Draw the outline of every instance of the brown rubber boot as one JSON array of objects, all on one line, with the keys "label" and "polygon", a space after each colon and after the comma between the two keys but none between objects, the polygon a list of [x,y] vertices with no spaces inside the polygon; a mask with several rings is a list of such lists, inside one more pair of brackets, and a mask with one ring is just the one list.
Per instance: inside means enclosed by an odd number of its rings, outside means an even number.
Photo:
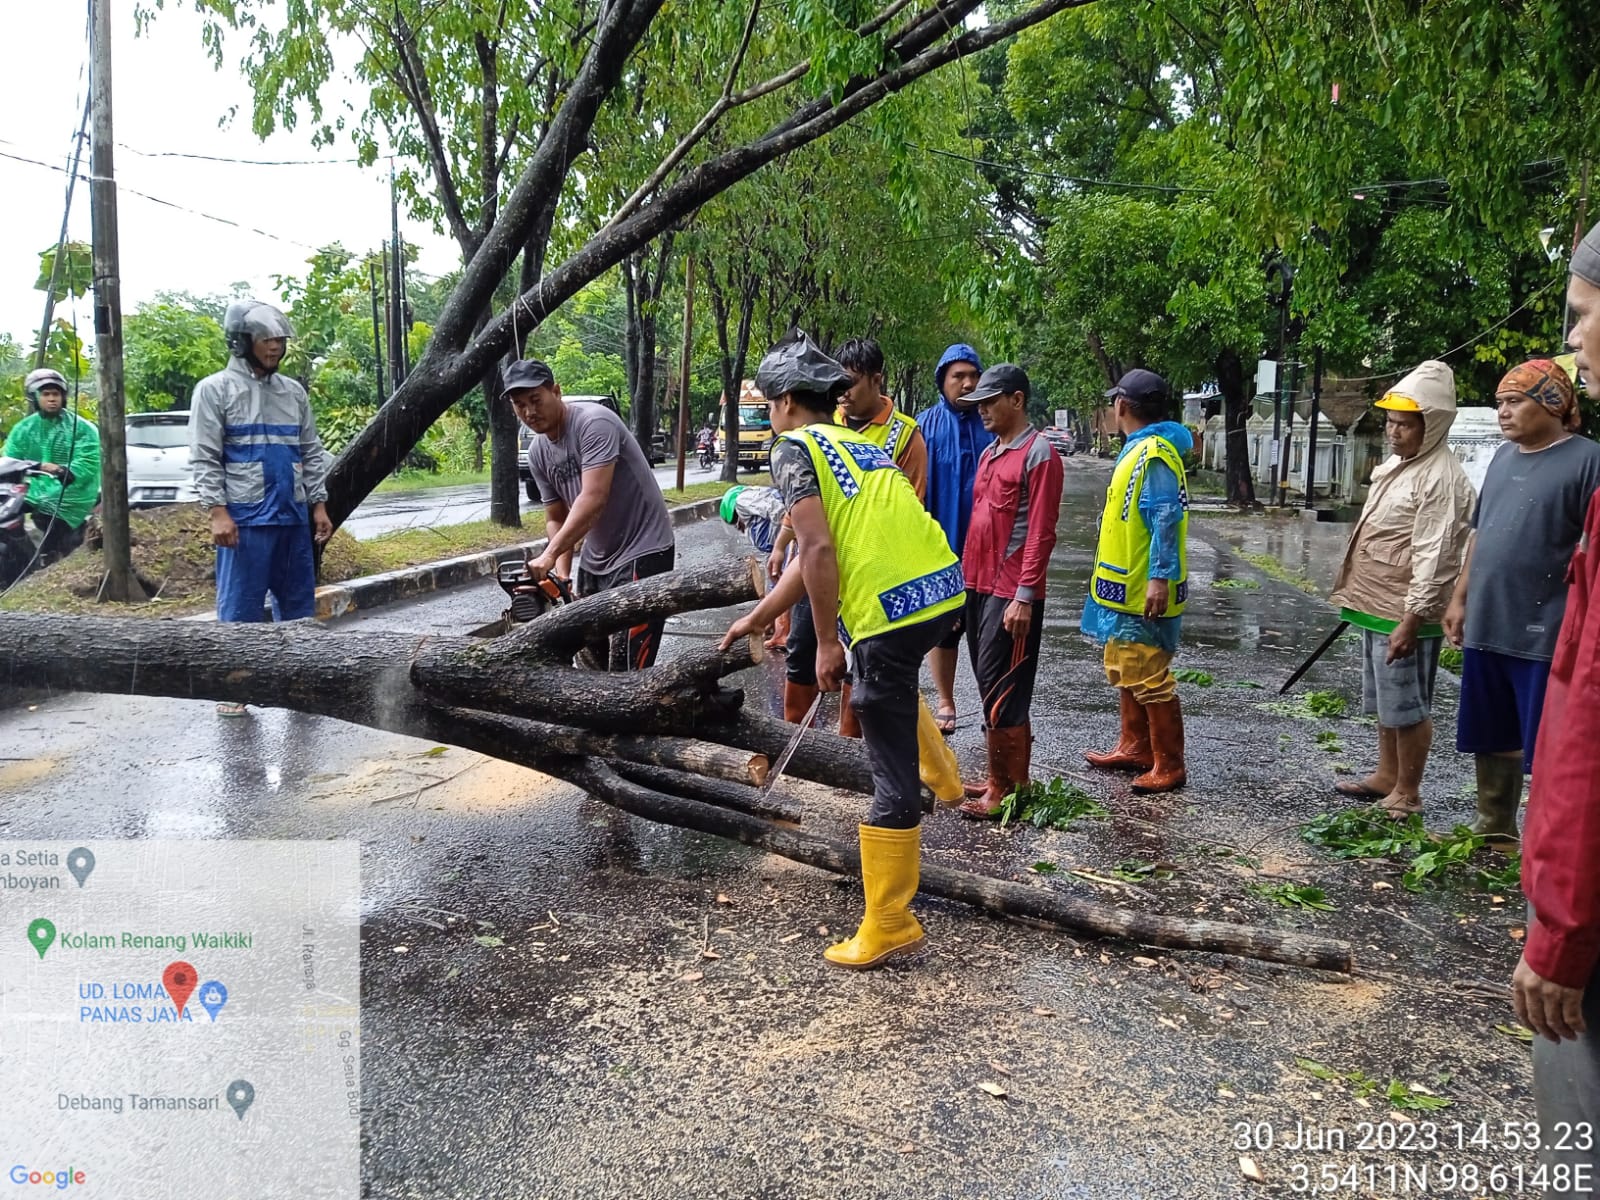
[{"label": "brown rubber boot", "polygon": [[819,691],[818,685],[809,685],[797,684],[786,680],[784,687],[784,721],[797,724],[804,720]]},{"label": "brown rubber boot", "polygon": [[862,733],[858,717],[851,705],[852,684],[844,683],[841,689],[839,729],[839,735],[845,737],[860,738]]},{"label": "brown rubber boot", "polygon": [[1186,781],[1186,769],[1184,757],[1184,731],[1179,700],[1175,697],[1169,702],[1144,706],[1148,718],[1154,762],[1150,770],[1136,777],[1132,783],[1132,790],[1137,793],[1163,793],[1182,787]]},{"label": "brown rubber boot", "polygon": [[1119,689],[1121,732],[1118,744],[1109,752],[1084,751],[1083,756],[1090,765],[1102,769],[1148,771],[1154,765],[1150,723],[1145,708],[1134,699],[1130,689]]},{"label": "brown rubber boot", "polygon": [[985,791],[981,796],[970,799],[958,807],[957,811],[965,816],[976,819],[992,819],[998,817],[1004,800],[1017,785],[1027,783],[1031,741],[1029,725],[986,730],[989,765],[989,775]]}]

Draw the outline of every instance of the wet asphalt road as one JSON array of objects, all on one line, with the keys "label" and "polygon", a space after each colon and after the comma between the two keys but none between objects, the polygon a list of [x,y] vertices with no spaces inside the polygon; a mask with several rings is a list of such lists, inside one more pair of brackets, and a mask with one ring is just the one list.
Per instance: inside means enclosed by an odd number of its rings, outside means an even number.
[{"label": "wet asphalt road", "polygon": [[[363,502],[341,526],[357,538],[364,539],[403,529],[457,524],[487,520],[489,515],[488,484],[480,483],[456,487],[380,493]],[[692,456],[686,466],[685,483],[699,483],[716,479],[720,464],[703,469]],[[676,487],[676,467],[675,463],[654,468],[656,482],[664,489]],[[533,507],[523,494],[522,503],[525,511]]]},{"label": "wet asphalt road", "polygon": [[[1389,1081],[1420,1086],[1452,1101],[1430,1120],[1473,1124],[1531,1117],[1526,1048],[1493,1030],[1511,1018],[1500,989],[1515,962],[1521,903],[1471,886],[1414,896],[1388,863],[1338,862],[1298,839],[1299,823],[1338,806],[1329,793],[1338,768],[1367,768],[1376,731],[1354,720],[1303,720],[1261,706],[1334,618],[1323,602],[1259,574],[1234,551],[1281,550],[1299,572],[1330,572],[1345,531],[1273,518],[1196,518],[1182,665],[1209,674],[1211,686],[1185,685],[1192,784],[1181,796],[1142,798],[1082,765],[1078,749],[1113,736],[1114,707],[1093,650],[1075,634],[1105,466],[1078,457],[1070,463],[1035,712],[1035,775],[1065,774],[1111,810],[1064,833],[975,826],[938,812],[924,826],[928,857],[1115,904],[1301,929],[1351,940],[1359,967],[1352,980],[1213,955],[1145,950],[982,917],[953,902],[919,900],[932,951],[915,966],[854,976],[826,968],[820,949],[860,917],[859,886],[761,853],[621,815],[531,771],[327,720],[271,710],[228,723],[200,703],[72,695],[0,715],[0,785],[0,837],[359,837],[363,847],[363,1178],[370,1197],[1026,1197],[1145,1198],[1292,1195],[1298,1167],[1526,1161],[1526,1155],[1445,1149],[1411,1154],[1357,1149],[1358,1123],[1390,1120]],[[365,615],[337,626],[457,632],[498,615],[503,598],[488,584]],[[1469,818],[1469,763],[1448,751],[1456,698],[1445,680],[1427,792],[1432,827]],[[806,791],[806,826],[847,839],[859,814],[843,797]],[[738,536],[711,522],[680,533],[681,562],[740,552]],[[1305,686],[1359,696],[1358,665],[1346,643],[1314,670]],[[1289,881],[1324,887],[1333,913],[1284,909],[1249,889]],[[1297,1124],[1347,1132],[1347,1152],[1285,1150]],[[1238,1123],[1253,1124],[1265,1187],[1240,1178]],[[775,706],[780,662],[748,672],[750,702]],[[981,765],[980,734],[968,716],[953,741],[970,774]],[[1377,1091],[1308,1074],[1297,1058],[1377,1081]],[[1111,873],[1134,859],[1173,874],[1126,883]],[[720,629],[726,614],[698,614],[674,626],[688,635]],[[960,708],[977,707],[964,664]],[[491,929],[505,944],[485,948],[473,936]]]}]

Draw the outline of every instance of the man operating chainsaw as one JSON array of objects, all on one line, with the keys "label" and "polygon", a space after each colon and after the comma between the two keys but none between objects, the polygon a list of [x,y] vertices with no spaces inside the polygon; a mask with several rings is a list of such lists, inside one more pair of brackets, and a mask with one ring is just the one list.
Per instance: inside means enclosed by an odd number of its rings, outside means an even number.
[{"label": "man operating chainsaw", "polygon": [[772,473],[794,527],[798,553],[763,602],[727,630],[723,647],[764,629],[804,596],[809,598],[818,635],[815,672],[822,691],[838,692],[847,675],[846,646],[855,667],[851,700],[869,753],[874,781],[874,800],[858,835],[867,912],[855,936],[824,951],[836,966],[864,970],[916,952],[924,942],[923,929],[908,908],[920,879],[919,668],[927,652],[950,634],[966,595],[960,562],[890,455],[869,436],[832,423],[838,398],[851,382],[845,370],[798,330],[777,343],[760,363],[755,382],[770,404],[775,441],[771,453]]},{"label": "man operating chainsaw", "polygon": [[[569,576],[572,552],[582,540],[576,580],[579,595],[594,594],[673,569],[676,546],[665,500],[643,452],[617,415],[598,403],[566,403],[549,365],[529,358],[512,364],[505,372],[503,397],[513,405],[519,419],[535,434],[527,453],[530,470],[546,512],[547,549],[528,565],[533,579],[542,581],[552,571]],[[614,635],[608,644],[589,648],[611,670],[636,670],[654,665],[665,620],[656,620]]]}]

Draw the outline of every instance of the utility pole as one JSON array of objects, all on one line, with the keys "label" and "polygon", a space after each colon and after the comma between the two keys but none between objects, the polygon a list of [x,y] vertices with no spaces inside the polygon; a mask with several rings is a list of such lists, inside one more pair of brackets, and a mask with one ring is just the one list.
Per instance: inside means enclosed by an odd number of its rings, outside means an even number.
[{"label": "utility pole", "polygon": [[111,0],[91,0],[91,84],[92,122],[90,195],[92,221],[94,314],[100,438],[103,548],[107,574],[104,595],[115,602],[142,602],[147,598],[132,569],[127,488],[126,443],[117,210],[113,154]]},{"label": "utility pole", "polygon": [[371,300],[377,392],[377,402],[380,406],[386,399],[384,371],[384,346],[380,317],[375,264],[369,260],[369,288]]},{"label": "utility pole", "polygon": [[1311,397],[1307,455],[1305,509],[1315,510],[1316,457],[1321,394],[1323,379],[1323,348],[1319,344],[1315,349]]},{"label": "utility pole", "polygon": [[391,309],[390,376],[394,388],[398,390],[408,374],[406,338],[404,270],[404,251],[399,229],[397,180],[393,163],[391,160],[391,216],[392,228],[390,246],[392,258],[392,289],[390,297]]},{"label": "utility pole", "polygon": [[695,258],[692,252],[687,258],[684,309],[684,322],[681,358],[676,448],[677,458],[677,489],[681,493],[685,487],[687,440],[687,427],[689,416],[690,359],[692,350],[692,334]]},{"label": "utility pole", "polygon": [[49,330],[53,319],[57,283],[63,270],[63,260],[67,255],[67,237],[75,184],[77,180],[83,145],[87,137],[86,131],[91,114],[93,95],[92,89],[90,95],[86,96],[84,110],[74,141],[74,146],[68,173],[63,220],[55,254],[53,258],[43,317],[41,324],[34,365],[36,369],[46,366]]},{"label": "utility pole", "polygon": [[1294,270],[1283,258],[1275,258],[1266,268],[1267,281],[1270,286],[1276,279],[1279,288],[1278,292],[1269,292],[1268,301],[1280,310],[1277,355],[1277,386],[1274,392],[1273,457],[1271,467],[1271,491],[1281,506],[1282,500],[1279,490],[1282,470],[1285,461],[1281,427],[1282,415],[1282,392],[1284,381],[1284,358],[1287,342],[1287,326],[1291,304]]}]

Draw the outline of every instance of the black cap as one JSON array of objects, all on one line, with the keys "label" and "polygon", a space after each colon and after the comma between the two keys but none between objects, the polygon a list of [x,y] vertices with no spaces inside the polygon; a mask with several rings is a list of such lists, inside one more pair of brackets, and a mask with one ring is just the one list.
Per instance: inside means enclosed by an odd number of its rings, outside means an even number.
[{"label": "black cap", "polygon": [[1111,400],[1121,397],[1135,403],[1153,400],[1168,402],[1170,398],[1170,388],[1166,381],[1155,372],[1140,368],[1136,368],[1125,373],[1115,386],[1103,393],[1106,399]]},{"label": "black cap", "polygon": [[980,403],[999,396],[1022,392],[1025,398],[1031,397],[1031,388],[1027,374],[1019,366],[1008,363],[994,364],[982,372],[974,390],[962,399],[968,402]]},{"label": "black cap", "polygon": [[555,378],[550,367],[542,361],[535,359],[524,359],[513,363],[504,371],[502,397],[515,390],[538,388],[555,384]]}]

